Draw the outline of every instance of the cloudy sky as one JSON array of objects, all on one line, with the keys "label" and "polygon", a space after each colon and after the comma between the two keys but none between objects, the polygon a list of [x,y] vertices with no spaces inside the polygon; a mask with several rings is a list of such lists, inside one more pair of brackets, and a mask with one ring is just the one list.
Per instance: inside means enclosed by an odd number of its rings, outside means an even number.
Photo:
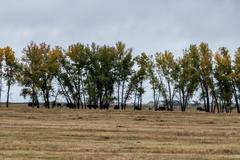
[{"label": "cloudy sky", "polygon": [[[65,47],[75,42],[90,43],[94,41],[98,44],[107,44],[112,45],[118,41],[122,41],[126,43],[128,47],[133,47],[135,55],[144,51],[151,55],[158,51],[171,50],[177,56],[182,54],[182,50],[192,43],[208,42],[211,48],[215,51],[218,47],[227,46],[232,53],[238,47],[240,47],[240,1],[236,0],[120,0],[24,0],[0,0],[0,48],[9,44],[20,58],[22,49],[31,41],[48,43],[54,46],[59,45]],[[14,87],[11,99],[17,101],[22,99],[18,96],[17,87]]]}]

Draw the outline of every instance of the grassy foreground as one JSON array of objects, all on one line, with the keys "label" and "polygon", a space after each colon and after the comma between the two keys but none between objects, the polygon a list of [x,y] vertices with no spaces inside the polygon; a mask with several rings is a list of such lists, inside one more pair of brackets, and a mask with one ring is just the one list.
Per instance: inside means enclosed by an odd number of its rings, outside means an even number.
[{"label": "grassy foreground", "polygon": [[96,160],[111,159],[129,160],[132,159],[174,159],[179,160],[194,159],[214,159],[218,160],[223,159],[240,159],[240,116],[234,113],[230,114],[211,114],[196,112],[185,112],[187,113],[175,112],[170,113],[164,112],[142,111],[120,111],[110,110],[106,111],[59,109],[32,109],[24,106],[20,107],[0,108],[0,159],[30,160],[34,159],[57,159],[64,160],[68,159],[72,160],[79,159],[98,159]]}]

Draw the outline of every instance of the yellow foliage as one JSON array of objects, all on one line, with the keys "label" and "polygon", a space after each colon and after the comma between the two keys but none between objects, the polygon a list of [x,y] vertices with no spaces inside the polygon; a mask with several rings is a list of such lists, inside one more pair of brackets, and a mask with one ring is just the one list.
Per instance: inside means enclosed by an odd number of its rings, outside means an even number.
[{"label": "yellow foliage", "polygon": [[4,48],[0,48],[0,62],[1,64],[4,59]]},{"label": "yellow foliage", "polygon": [[8,46],[4,48],[4,52],[5,60],[7,65],[14,65],[16,60],[14,53],[14,52],[11,47]]}]

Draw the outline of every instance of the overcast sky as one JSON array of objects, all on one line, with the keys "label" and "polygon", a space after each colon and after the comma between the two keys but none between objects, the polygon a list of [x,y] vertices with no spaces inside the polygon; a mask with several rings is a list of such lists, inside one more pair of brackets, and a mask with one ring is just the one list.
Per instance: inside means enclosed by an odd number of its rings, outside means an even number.
[{"label": "overcast sky", "polygon": [[[192,43],[208,42],[213,51],[222,46],[228,47],[232,53],[240,44],[240,1],[236,0],[0,0],[0,48],[9,44],[20,58],[22,49],[31,41],[48,43],[53,46],[58,45],[65,47],[73,43],[79,42],[86,43],[96,42],[98,44],[107,44],[112,45],[118,41],[122,41],[126,43],[128,47],[133,47],[135,55],[145,51],[149,54],[165,50],[171,50],[177,56],[182,54],[182,49],[186,48]],[[11,100],[22,100],[16,96],[18,88],[14,87]]]}]

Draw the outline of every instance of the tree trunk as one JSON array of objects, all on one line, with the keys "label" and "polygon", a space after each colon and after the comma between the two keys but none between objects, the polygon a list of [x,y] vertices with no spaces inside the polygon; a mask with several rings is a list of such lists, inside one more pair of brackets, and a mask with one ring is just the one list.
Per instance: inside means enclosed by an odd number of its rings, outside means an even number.
[{"label": "tree trunk", "polygon": [[37,107],[37,108],[41,107],[39,105],[39,103],[36,91],[35,90],[34,85],[32,88],[32,93],[33,91],[32,96],[32,107],[38,106]]},{"label": "tree trunk", "polygon": [[125,80],[123,80],[122,85],[122,89],[121,93],[122,91],[121,96],[121,103],[122,109],[126,110],[124,109],[126,109],[124,103],[123,105],[124,94],[125,84]]},{"label": "tree trunk", "polygon": [[204,104],[204,108],[206,112],[207,107],[206,102],[205,90],[204,89],[202,80],[200,80],[200,82],[202,93]]},{"label": "tree trunk", "polygon": [[86,109],[86,98],[85,91],[83,83],[81,83],[82,85],[82,90],[83,94],[82,92],[83,97],[83,101],[84,109]]},{"label": "tree trunk", "polygon": [[[142,91],[140,94],[140,105],[139,106],[141,111],[142,109]],[[141,90],[142,88],[142,84],[143,82],[141,80],[140,85]]]},{"label": "tree trunk", "polygon": [[47,88],[46,94],[46,98],[47,108],[50,108],[49,97],[50,93],[49,95],[49,89]]},{"label": "tree trunk", "polygon": [[1,102],[2,104],[1,99],[2,93],[1,95],[2,91],[2,69],[0,67],[0,108],[1,106]]},{"label": "tree trunk", "polygon": [[34,109],[35,105],[35,94],[34,85],[32,88],[32,106]]},{"label": "tree trunk", "polygon": [[118,87],[117,92],[118,96],[117,94],[117,105],[120,106],[120,81],[118,81],[118,86],[116,87]]},{"label": "tree trunk", "polygon": [[204,111],[209,112],[210,112],[210,108],[209,95],[208,87],[205,81],[204,84],[204,85],[206,97],[206,110]]},{"label": "tree trunk", "polygon": [[153,86],[153,109],[155,112],[156,108],[156,93],[155,86]]},{"label": "tree trunk", "polygon": [[172,112],[173,110],[173,104],[174,106],[173,102],[174,103],[173,99],[174,99],[175,92],[175,88],[174,88],[172,93],[171,102],[170,106],[171,105],[170,107]]},{"label": "tree trunk", "polygon": [[183,88],[182,93],[182,112],[185,112],[186,108],[186,98],[185,93]]},{"label": "tree trunk", "polygon": [[238,97],[236,89],[234,82],[233,83],[232,87],[233,85],[233,91],[236,105],[237,111],[239,114],[240,112],[238,100]]},{"label": "tree trunk", "polygon": [[8,84],[7,89],[8,87],[7,92],[7,99],[6,106],[8,109],[9,103],[9,98],[10,88],[10,84]]},{"label": "tree trunk", "polygon": [[[167,105],[168,109],[170,109],[172,112],[173,110],[173,106],[171,105],[172,103],[172,93],[170,83],[171,82],[167,81],[168,87],[169,96],[169,100]],[[170,104],[170,108],[169,107]]]},{"label": "tree trunk", "polygon": [[137,93],[136,89],[135,91],[134,96],[134,106],[136,106]]}]

